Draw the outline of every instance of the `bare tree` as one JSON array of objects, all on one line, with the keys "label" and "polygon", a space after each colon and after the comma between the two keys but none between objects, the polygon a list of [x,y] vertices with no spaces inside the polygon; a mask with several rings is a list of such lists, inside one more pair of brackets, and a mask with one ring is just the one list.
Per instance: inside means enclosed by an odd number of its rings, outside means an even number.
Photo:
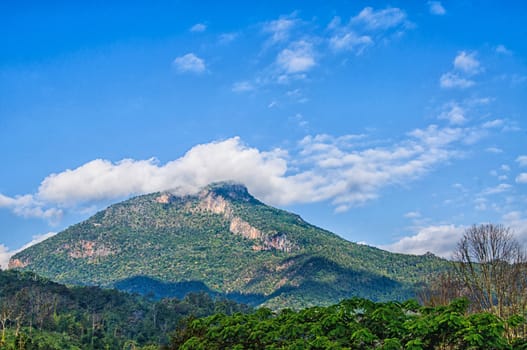
[{"label": "bare tree", "polygon": [[466,230],[454,253],[455,269],[459,278],[469,293],[469,297],[473,300],[473,306],[477,309],[491,312],[501,317],[505,317],[525,310],[527,286],[527,257],[523,248],[514,238],[509,228],[502,225],[485,224],[483,225],[473,226]]},{"label": "bare tree", "polygon": [[423,286],[417,293],[417,299],[422,305],[434,307],[443,305],[447,305],[455,299],[466,296],[466,289],[461,281],[453,270],[451,269],[434,276],[430,276]]}]

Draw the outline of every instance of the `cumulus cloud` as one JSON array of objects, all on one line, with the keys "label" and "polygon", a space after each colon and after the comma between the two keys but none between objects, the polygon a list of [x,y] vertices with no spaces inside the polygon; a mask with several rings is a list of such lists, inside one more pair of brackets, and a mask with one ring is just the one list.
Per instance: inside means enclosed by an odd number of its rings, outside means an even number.
[{"label": "cumulus cloud", "polygon": [[49,222],[53,224],[57,222],[62,218],[63,212],[61,209],[53,208],[45,208],[45,203],[35,199],[34,195],[25,195],[12,197],[6,196],[0,193],[0,208],[7,208],[12,210],[17,215],[27,218],[40,218],[48,220]]},{"label": "cumulus cloud", "polygon": [[462,89],[467,88],[472,86],[476,83],[475,82],[469,79],[465,78],[462,77],[457,74],[450,72],[441,75],[440,80],[440,86],[443,88],[460,88]]},{"label": "cumulus cloud", "polygon": [[517,182],[515,183],[523,184],[527,184],[527,173],[522,173],[518,175],[515,180]]},{"label": "cumulus cloud", "polygon": [[316,63],[314,55],[313,45],[305,40],[301,40],[291,44],[289,47],[283,50],[278,54],[276,62],[279,67],[287,74],[294,74],[308,71],[315,66]]},{"label": "cumulus cloud", "polygon": [[205,72],[206,68],[205,61],[197,56],[193,53],[189,53],[174,59],[173,64],[179,73],[195,73],[197,74]]},{"label": "cumulus cloud", "polygon": [[440,86],[443,88],[459,88],[463,89],[475,85],[475,82],[469,78],[483,71],[480,62],[476,58],[476,52],[472,52],[460,51],[453,60],[453,71],[442,74],[440,78]]},{"label": "cumulus cloud", "polygon": [[[95,159],[78,167],[49,175],[41,182],[37,193],[13,198],[0,195],[0,206],[12,209],[17,214],[24,215],[24,208],[35,209],[40,216],[55,215],[63,210],[79,210],[85,207],[125,198],[129,196],[161,191],[171,191],[177,194],[187,194],[194,193],[211,182],[233,180],[245,184],[256,197],[273,205],[315,202],[329,200],[334,206],[336,211],[344,211],[379,197],[383,189],[390,186],[401,186],[420,178],[461,155],[459,148],[466,144],[467,136],[478,132],[474,127],[442,127],[432,125],[406,133],[402,140],[381,146],[365,146],[379,143],[374,140],[369,140],[367,135],[348,135],[337,137],[329,135],[311,135],[304,138],[290,150],[276,149],[264,151],[245,145],[239,137],[198,145],[179,158],[161,165],[155,158],[143,160],[126,159],[116,162],[103,159]],[[307,123],[302,115],[298,114],[291,120],[301,127],[306,127]],[[492,194],[490,188],[486,194]]]},{"label": "cumulus cloud", "polygon": [[431,252],[439,256],[446,258],[451,258],[452,254],[456,247],[457,243],[462,236],[465,229],[463,226],[449,225],[433,225],[421,228],[420,228],[415,235],[405,237],[394,243],[389,245],[379,246],[383,249],[394,252],[419,255]]},{"label": "cumulus cloud", "polygon": [[445,15],[446,13],[446,11],[440,1],[428,1],[429,11],[431,14],[436,15]]},{"label": "cumulus cloud", "polygon": [[466,51],[462,51],[454,58],[454,68],[463,72],[471,75],[479,73],[481,71],[480,62],[476,58],[476,53],[472,52],[473,53],[467,53]]},{"label": "cumulus cloud", "polygon": [[207,28],[208,27],[204,24],[202,23],[198,23],[194,25],[190,28],[191,33],[192,32],[204,32]]},{"label": "cumulus cloud", "polygon": [[12,251],[7,248],[4,244],[0,244],[0,267],[3,269],[7,269],[10,258],[17,253],[31,246],[41,242],[48,238],[54,236],[57,232],[49,232],[45,234],[37,235],[33,236],[31,241],[25,244],[20,248],[16,250]]}]

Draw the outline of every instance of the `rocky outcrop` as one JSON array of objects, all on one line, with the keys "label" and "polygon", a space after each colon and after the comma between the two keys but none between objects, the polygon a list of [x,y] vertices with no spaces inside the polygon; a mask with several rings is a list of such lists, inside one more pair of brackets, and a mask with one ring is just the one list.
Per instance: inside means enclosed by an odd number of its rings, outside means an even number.
[{"label": "rocky outcrop", "polygon": [[200,200],[196,210],[210,212],[221,215],[230,222],[229,227],[230,232],[248,239],[258,241],[253,245],[252,249],[257,251],[266,250],[277,250],[285,252],[291,252],[298,247],[290,241],[285,233],[266,234],[243,219],[235,215],[230,203],[222,196],[210,191],[202,191],[199,196]]},{"label": "rocky outcrop", "polygon": [[8,268],[8,269],[17,268],[23,268],[29,265],[29,262],[20,260],[21,259],[12,259],[9,261]]},{"label": "rocky outcrop", "polygon": [[233,233],[249,239],[255,240],[259,240],[263,238],[262,232],[245,221],[238,217],[235,217],[231,220],[229,229]]},{"label": "rocky outcrop", "polygon": [[62,246],[63,250],[67,252],[68,256],[75,259],[84,258],[91,260],[93,260],[100,257],[104,257],[115,254],[115,250],[111,249],[111,248],[104,245],[101,245],[94,241],[81,240],[73,244],[65,244]]}]

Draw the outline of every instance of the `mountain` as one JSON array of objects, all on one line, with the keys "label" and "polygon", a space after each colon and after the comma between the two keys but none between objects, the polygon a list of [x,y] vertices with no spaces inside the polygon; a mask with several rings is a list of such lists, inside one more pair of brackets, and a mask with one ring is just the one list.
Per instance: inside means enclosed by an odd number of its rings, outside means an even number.
[{"label": "mountain", "polygon": [[204,188],[196,195],[177,196],[167,192],[139,196],[114,205],[38,244],[28,248],[12,257],[10,267],[34,272],[58,282],[69,284],[95,285],[163,296],[180,296],[189,291],[200,290],[222,295],[253,305],[264,305],[274,308],[325,305],[353,296],[365,297],[375,301],[408,299],[414,296],[416,285],[428,275],[444,269],[448,263],[430,254],[417,256],[392,253],[368,246],[350,242],[332,233],[305,222],[300,216],[268,206],[254,198],[243,185],[232,183],[215,183]]}]

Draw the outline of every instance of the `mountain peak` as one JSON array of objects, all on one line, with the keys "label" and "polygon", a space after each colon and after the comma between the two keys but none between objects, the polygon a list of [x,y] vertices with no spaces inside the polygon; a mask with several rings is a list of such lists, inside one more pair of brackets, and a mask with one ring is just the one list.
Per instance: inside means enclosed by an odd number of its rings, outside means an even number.
[{"label": "mountain peak", "polygon": [[222,182],[218,182],[212,183],[204,187],[200,193],[200,197],[207,196],[205,195],[211,194],[223,197],[223,198],[232,200],[239,201],[251,202],[256,200],[248,191],[247,187],[240,183],[232,181],[224,181]]}]

